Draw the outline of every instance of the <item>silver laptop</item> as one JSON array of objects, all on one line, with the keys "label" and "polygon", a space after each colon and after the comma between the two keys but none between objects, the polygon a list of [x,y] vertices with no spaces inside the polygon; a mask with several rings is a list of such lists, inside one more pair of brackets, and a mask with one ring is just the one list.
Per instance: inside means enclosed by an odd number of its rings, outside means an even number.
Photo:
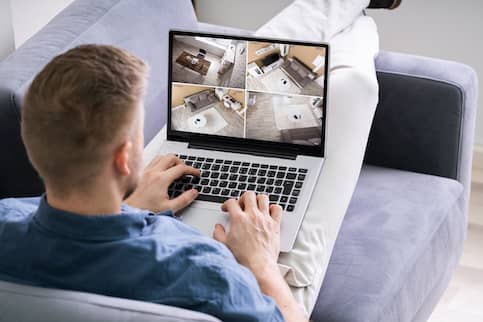
[{"label": "silver laptop", "polygon": [[220,205],[229,198],[239,198],[246,190],[268,195],[271,203],[280,204],[284,210],[281,231],[281,250],[286,253],[292,249],[322,166],[324,157],[329,48],[327,44],[313,43],[178,31],[171,30],[169,40],[169,79],[167,125],[167,141],[163,144],[161,153],[176,153],[186,164],[201,169],[201,178],[187,176],[174,183],[169,190],[170,197],[176,197],[187,189],[196,188],[201,193],[194,203],[180,214],[183,221],[212,237],[214,225],[219,222],[229,229],[228,215],[220,211]]}]

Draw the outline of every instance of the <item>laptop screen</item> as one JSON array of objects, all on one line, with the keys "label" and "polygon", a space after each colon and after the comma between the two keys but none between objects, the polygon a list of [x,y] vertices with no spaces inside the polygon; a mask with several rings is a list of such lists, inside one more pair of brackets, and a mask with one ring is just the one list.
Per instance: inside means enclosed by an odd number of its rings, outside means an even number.
[{"label": "laptop screen", "polygon": [[206,137],[229,138],[235,140],[265,142],[278,145],[309,147],[313,150],[322,150],[324,145],[327,72],[328,54],[326,45],[289,42],[285,41],[171,31],[170,36],[170,63],[168,129],[168,135],[173,133]]}]

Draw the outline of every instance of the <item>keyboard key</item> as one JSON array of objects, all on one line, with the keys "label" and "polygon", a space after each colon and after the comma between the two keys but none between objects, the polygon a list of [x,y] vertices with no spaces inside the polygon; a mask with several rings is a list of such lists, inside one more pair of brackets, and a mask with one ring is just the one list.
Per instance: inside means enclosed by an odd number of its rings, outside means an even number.
[{"label": "keyboard key", "polygon": [[242,190],[246,190],[247,184],[243,183],[238,183],[237,189]]},{"label": "keyboard key", "polygon": [[225,172],[229,171],[230,167],[226,165],[225,165],[221,167],[221,171]]},{"label": "keyboard key", "polygon": [[279,171],[286,171],[287,169],[287,167],[285,166],[280,166],[279,169]]},{"label": "keyboard key", "polygon": [[278,169],[276,168],[278,167],[274,165],[270,165],[269,168],[269,169],[274,170]]},{"label": "keyboard key", "polygon": [[267,176],[270,177],[275,177],[276,173],[275,171],[271,170],[272,171],[268,171]]},{"label": "keyboard key", "polygon": [[292,191],[294,184],[294,182],[292,181],[285,181],[283,187],[283,194],[286,195],[290,195]]},{"label": "keyboard key", "polygon": [[202,164],[203,163],[198,162],[194,162],[192,165],[193,167],[198,169],[201,168]]},{"label": "keyboard key", "polygon": [[269,197],[269,201],[273,203],[278,201],[279,197],[279,196],[274,194],[270,194]]},{"label": "keyboard key", "polygon": [[296,172],[298,170],[296,168],[292,167],[291,166],[288,170],[292,172]]},{"label": "keyboard key", "polygon": [[281,206],[284,211],[286,208],[286,204],[284,203],[280,203],[279,206]]},{"label": "keyboard key", "polygon": [[256,189],[256,192],[264,192],[265,188],[266,187],[262,185],[258,185]]},{"label": "keyboard key", "polygon": [[283,180],[278,179],[278,180],[275,181],[275,186],[281,186],[283,184]]},{"label": "keyboard key", "polygon": [[226,196],[228,196],[230,192],[231,191],[227,189],[223,189],[221,193],[221,195]]},{"label": "keyboard key", "polygon": [[272,193],[274,189],[274,187],[272,186],[267,186],[265,190],[265,192],[270,193]]},{"label": "keyboard key", "polygon": [[222,181],[219,183],[219,187],[223,188],[227,187],[228,183],[227,181]]},{"label": "keyboard key", "polygon": [[304,182],[297,181],[295,184],[295,188],[300,189],[302,187],[303,183]]},{"label": "keyboard key", "polygon": [[206,162],[210,163],[214,162],[214,159],[212,158],[208,158],[207,157]]},{"label": "keyboard key", "polygon": [[243,162],[242,165],[243,167],[247,167],[251,164],[248,162]]},{"label": "keyboard key", "polygon": [[219,178],[220,174],[219,172],[212,172],[210,177],[214,179],[215,179]]},{"label": "keyboard key", "polygon": [[236,166],[232,166],[230,169],[230,172],[233,173],[237,173],[239,169],[240,168]]},{"label": "keyboard key", "polygon": [[201,162],[206,160],[205,159],[204,157],[203,157],[197,157],[196,160]]},{"label": "keyboard key", "polygon": [[179,155],[179,158],[184,160],[188,158],[187,157],[186,155]]},{"label": "keyboard key", "polygon": [[206,178],[210,176],[210,171],[203,171],[202,173],[201,171],[201,176],[202,178]]},{"label": "keyboard key", "polygon": [[277,172],[277,173],[276,177],[279,178],[284,178],[285,176],[285,172]]},{"label": "keyboard key", "polygon": [[216,158],[215,163],[219,164],[223,163],[223,160],[219,159],[217,159]]},{"label": "keyboard key", "polygon": [[298,179],[299,180],[303,180],[301,181],[305,180],[305,177],[307,177],[303,174],[299,174]]},{"label": "keyboard key", "polygon": [[294,197],[291,197],[289,201],[291,205],[292,204],[295,204],[296,203],[298,199]]},{"label": "keyboard key", "polygon": [[211,187],[205,187],[202,189],[202,193],[207,194],[209,194],[211,191]]},{"label": "keyboard key", "polygon": [[248,168],[244,167],[242,167],[241,169],[240,167],[239,173],[242,174],[247,174],[248,172]]},{"label": "keyboard key", "polygon": [[223,203],[230,198],[222,196],[204,195],[206,194],[199,194],[196,199],[199,200],[203,201],[207,201],[219,203]]},{"label": "keyboard key", "polygon": [[211,169],[215,171],[219,171],[220,167],[220,165],[218,164],[213,164],[211,168]]},{"label": "keyboard key", "polygon": [[253,163],[252,166],[254,168],[259,168],[260,166],[261,165],[257,163]]},{"label": "keyboard key", "polygon": [[229,176],[228,173],[221,173],[220,178],[222,180],[226,180],[228,177]]},{"label": "keyboard key", "polygon": [[227,164],[232,164],[233,161],[231,160],[224,160],[224,162],[222,163]]},{"label": "keyboard key", "polygon": [[185,161],[185,164],[188,166],[193,166],[193,161]]},{"label": "keyboard key", "polygon": [[200,185],[205,186],[209,184],[209,180],[207,179],[203,179],[200,181]]},{"label": "keyboard key", "polygon": [[234,165],[238,166],[242,164],[241,163],[240,161],[234,161],[233,164]]},{"label": "keyboard key", "polygon": [[240,193],[238,190],[233,190],[230,195],[232,197],[238,197]]},{"label": "keyboard key", "polygon": [[232,181],[236,181],[238,179],[238,175],[236,174],[232,174],[229,176],[229,180]]},{"label": "keyboard key", "polygon": [[283,196],[280,198],[280,202],[286,203],[288,201],[288,197],[287,196]]},{"label": "keyboard key", "polygon": [[220,188],[215,188],[212,190],[212,194],[220,194],[221,190]]},{"label": "keyboard key", "polygon": [[218,186],[219,181],[217,180],[211,180],[210,182],[210,186],[214,187]]},{"label": "keyboard key", "polygon": [[266,176],[267,172],[266,170],[260,169],[258,172],[258,176]]},{"label": "keyboard key", "polygon": [[277,194],[283,193],[282,192],[282,188],[281,187],[277,187],[274,189],[274,193]]},{"label": "keyboard key", "polygon": [[287,173],[286,176],[287,179],[292,180],[296,178],[296,174],[294,173]]},{"label": "keyboard key", "polygon": [[186,159],[193,161],[196,159],[194,156],[188,156],[188,158]]},{"label": "keyboard key", "polygon": [[256,185],[254,184],[250,184],[247,186],[247,190],[252,191],[254,191],[256,189]]},{"label": "keyboard key", "polygon": [[193,177],[191,181],[193,184],[198,184],[200,181],[201,180],[200,177]]},{"label": "keyboard key", "polygon": [[241,182],[243,182],[247,181],[248,177],[246,175],[243,175],[239,176],[238,180]]},{"label": "keyboard key", "polygon": [[268,169],[269,166],[266,164],[261,164],[261,166],[259,166],[263,169]]},{"label": "keyboard key", "polygon": [[263,177],[259,177],[257,181],[258,184],[264,184],[266,180],[267,179]]},{"label": "keyboard key", "polygon": [[258,170],[253,168],[251,168],[248,172],[248,174],[252,175],[256,175]]},{"label": "keyboard key", "polygon": [[205,170],[209,170],[211,168],[211,164],[207,163],[204,163],[201,168],[201,169]]},{"label": "keyboard key", "polygon": [[230,182],[228,186],[228,188],[233,189],[236,187],[237,183],[235,182]]},{"label": "keyboard key", "polygon": [[252,176],[251,175],[248,179],[249,184],[250,183],[252,183],[256,182],[257,178],[258,177]]},{"label": "keyboard key", "polygon": [[274,183],[274,179],[269,178],[268,180],[267,178],[266,184],[269,185],[273,185]]},{"label": "keyboard key", "polygon": [[300,190],[293,190],[292,195],[297,197],[298,196],[300,195]]},{"label": "keyboard key", "polygon": [[294,210],[294,206],[293,205],[289,205],[286,207],[286,211],[291,212],[295,211]]},{"label": "keyboard key", "polygon": [[297,170],[299,171],[297,172],[302,173],[306,173],[309,171],[306,169],[302,168]]}]

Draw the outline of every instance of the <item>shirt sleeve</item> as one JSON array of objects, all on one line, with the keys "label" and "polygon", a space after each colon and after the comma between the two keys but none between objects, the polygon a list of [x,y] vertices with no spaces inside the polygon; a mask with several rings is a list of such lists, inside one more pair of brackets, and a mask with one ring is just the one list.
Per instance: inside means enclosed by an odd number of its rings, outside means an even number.
[{"label": "shirt sleeve", "polygon": [[215,316],[223,321],[258,322],[273,322],[284,321],[283,316],[272,298],[263,294],[260,289],[256,279],[250,271],[233,260],[225,258],[224,263],[216,264],[210,264],[208,261],[203,269],[202,287],[208,286],[207,293],[205,293],[206,298],[199,308],[199,311]]}]

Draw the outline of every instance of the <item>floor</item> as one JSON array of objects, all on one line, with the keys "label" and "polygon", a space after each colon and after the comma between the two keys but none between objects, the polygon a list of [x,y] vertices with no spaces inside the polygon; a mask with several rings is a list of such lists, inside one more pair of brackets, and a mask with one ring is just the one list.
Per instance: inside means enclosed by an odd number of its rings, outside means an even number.
[{"label": "floor", "polygon": [[[291,87],[288,87],[287,90],[284,90],[278,86],[266,86],[266,83],[262,80],[269,78],[273,78],[270,76],[277,74],[283,75],[277,83],[281,82],[281,78],[286,79],[288,83],[293,83],[291,80],[280,67],[269,72],[264,75],[259,77],[255,77],[251,76],[247,77],[247,88],[259,91],[264,91],[278,93],[298,94],[303,95],[319,96],[323,96],[323,89],[316,81],[311,81],[308,85],[303,88],[298,88],[295,84]],[[290,88],[296,88],[293,90]]]},{"label": "floor", "polygon": [[[285,105],[310,104],[311,97],[303,96],[285,96],[262,93],[255,93],[251,92],[249,96],[256,95],[256,104],[247,108],[246,133],[247,138],[263,140],[278,141],[278,142],[282,141],[281,131],[276,128],[276,124],[274,112],[274,106]],[[277,100],[281,100],[278,104]]]},{"label": "floor", "polygon": [[[245,68],[246,62],[245,55],[236,55],[236,61],[233,67],[228,70],[222,75],[218,74],[222,57],[209,53],[206,54],[205,59],[211,62],[207,75],[203,76],[196,72],[175,62],[177,58],[182,52],[183,50],[196,55],[198,52],[199,48],[180,42],[174,42],[173,47],[173,67],[172,78],[174,82],[180,82],[194,84],[199,84],[213,86],[220,86],[234,88],[244,88],[245,84]],[[246,45],[242,42],[237,45],[237,53]]]},{"label": "floor", "polygon": [[428,321],[431,322],[479,322],[483,321],[483,172],[480,168],[474,170],[470,207],[468,231],[467,239],[465,243],[464,252],[448,288]]},{"label": "floor", "polygon": [[[219,102],[208,107],[201,109],[204,110],[213,107],[219,112],[228,124],[226,127],[216,133],[212,134],[227,136],[242,137],[244,136],[244,121],[242,117],[232,110],[225,108],[221,102]],[[184,122],[199,112],[191,112],[191,110],[182,105],[182,106],[177,107],[172,110],[172,125],[174,129],[183,130]]]}]

